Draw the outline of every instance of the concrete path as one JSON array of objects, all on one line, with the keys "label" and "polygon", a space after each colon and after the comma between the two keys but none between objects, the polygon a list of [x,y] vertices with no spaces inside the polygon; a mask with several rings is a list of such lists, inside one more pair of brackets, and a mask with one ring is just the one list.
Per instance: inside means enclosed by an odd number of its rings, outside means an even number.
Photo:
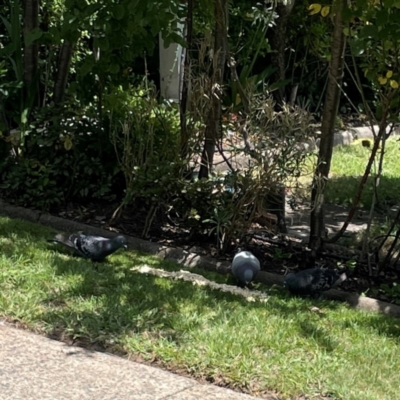
[{"label": "concrete path", "polygon": [[[299,210],[292,210],[287,203],[286,206],[286,224],[288,229],[288,233],[292,236],[297,237],[307,242],[309,237],[310,229],[309,225],[310,221],[310,216],[311,210],[309,206]],[[328,234],[331,235],[340,230],[349,213],[350,207],[327,204],[324,206],[325,214],[325,226],[328,230]],[[367,227],[367,221],[369,216],[367,211],[358,211],[352,221],[348,226],[346,230],[346,235],[348,236],[358,232]],[[385,215],[374,214],[375,219],[382,220],[383,224],[385,220]]]},{"label": "concrete path", "polygon": [[0,324],[0,399],[5,400],[104,400],[108,399],[113,400],[190,400],[194,399],[209,400],[256,400],[256,398],[226,389],[207,384],[202,384],[194,380],[108,354],[90,351],[77,347],[70,346],[29,332],[11,327],[6,324]]}]

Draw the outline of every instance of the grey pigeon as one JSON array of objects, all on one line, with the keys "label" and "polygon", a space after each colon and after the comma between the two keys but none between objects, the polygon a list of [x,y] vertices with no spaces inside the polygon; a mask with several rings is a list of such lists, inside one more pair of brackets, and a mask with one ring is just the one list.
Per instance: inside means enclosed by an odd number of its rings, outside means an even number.
[{"label": "grey pigeon", "polygon": [[61,244],[75,251],[75,253],[85,258],[91,259],[93,261],[103,261],[108,256],[122,247],[127,248],[127,242],[125,237],[121,235],[111,238],[112,239],[99,236],[86,235],[82,232],[80,232],[67,235],[60,233],[55,235],[54,239],[47,240],[51,243]]},{"label": "grey pigeon", "polygon": [[299,272],[295,274],[291,273],[287,274],[284,280],[284,285],[292,294],[299,295],[308,295],[314,297],[320,296],[323,292],[335,287],[348,278],[345,273],[340,274],[334,270],[317,268],[311,268]]},{"label": "grey pigeon", "polygon": [[249,285],[256,275],[260,270],[260,262],[251,252],[247,251],[239,251],[234,257],[232,263],[231,270],[233,275],[236,279],[238,286],[243,287]]}]

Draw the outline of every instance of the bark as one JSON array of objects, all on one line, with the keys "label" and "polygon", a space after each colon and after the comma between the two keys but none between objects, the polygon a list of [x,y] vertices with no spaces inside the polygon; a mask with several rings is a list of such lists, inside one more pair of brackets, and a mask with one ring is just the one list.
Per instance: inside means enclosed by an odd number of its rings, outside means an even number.
[{"label": "bark", "polygon": [[[37,76],[38,66],[38,46],[36,43],[32,43],[24,48],[24,56],[23,71],[25,87],[28,95],[31,94],[35,96],[34,105],[38,105],[39,81]],[[39,0],[24,0],[23,5],[23,21],[24,25],[23,32],[26,41],[27,36],[31,34],[31,32],[39,27]]]},{"label": "bark", "polygon": [[60,104],[63,100],[64,96],[69,72],[69,68],[73,52],[73,44],[67,40],[64,40],[64,42],[60,49],[57,67],[57,71],[54,88],[54,104]]},{"label": "bark", "polygon": [[199,173],[199,179],[208,178],[210,172],[212,167],[215,150],[215,144],[217,140],[222,134],[221,124],[222,110],[221,98],[222,94],[223,77],[226,59],[227,39],[227,19],[228,15],[227,10],[227,0],[215,0],[215,33],[213,55],[213,62],[211,82],[212,91],[211,96],[211,105],[207,119],[205,133],[205,140],[201,160],[201,165]]},{"label": "bark", "polygon": [[188,143],[189,139],[187,129],[187,123],[186,116],[188,101],[188,97],[190,77],[190,68],[191,62],[190,57],[193,44],[193,6],[194,0],[188,0],[187,6],[186,31],[187,29],[186,38],[187,46],[185,54],[183,77],[182,92],[180,106],[180,115],[181,137],[181,156],[182,160],[186,160],[188,153]]},{"label": "bark", "polygon": [[6,115],[5,106],[4,108],[5,102],[5,97],[3,93],[0,93],[0,123],[4,124],[3,125],[3,133],[7,135],[8,135],[10,130],[9,127],[8,120]]},{"label": "bark", "polygon": [[343,32],[345,25],[343,18],[343,11],[347,4],[346,0],[337,0],[334,4],[332,12],[335,12],[334,21],[334,25],[331,49],[331,57],[326,95],[322,118],[321,135],[318,163],[314,177],[311,202],[312,202],[312,208],[310,220],[310,235],[309,246],[311,250],[311,263],[315,260],[317,252],[321,250],[323,242],[322,236],[325,230],[324,215],[324,201],[325,187],[329,174],[333,148],[334,132],[335,119],[337,115],[340,97],[344,63],[345,36]]},{"label": "bark", "polygon": [[[275,11],[278,15],[275,26],[269,31],[268,38],[272,50],[271,57],[271,64],[276,70],[273,77],[275,82],[282,82],[285,80],[286,62],[285,52],[286,44],[286,32],[288,19],[296,0],[290,0],[285,4],[281,3],[277,4]],[[280,87],[279,89],[273,92],[274,98],[278,105],[282,105],[285,100],[285,87]]]}]

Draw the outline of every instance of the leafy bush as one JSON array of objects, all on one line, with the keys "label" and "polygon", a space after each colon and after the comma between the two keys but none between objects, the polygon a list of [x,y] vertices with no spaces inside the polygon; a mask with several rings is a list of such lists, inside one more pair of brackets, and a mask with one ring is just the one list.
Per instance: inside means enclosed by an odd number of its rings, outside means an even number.
[{"label": "leafy bush", "polygon": [[57,167],[48,162],[42,163],[37,160],[31,159],[21,159],[14,163],[10,162],[6,164],[1,187],[8,196],[14,198],[19,204],[26,205],[33,205],[37,208],[47,210],[52,206],[60,203],[64,197],[62,189],[57,183],[56,179],[57,173]]},{"label": "leafy bush", "polygon": [[47,210],[54,205],[70,200],[81,200],[101,198],[106,195],[110,195],[111,181],[115,171],[115,160],[110,160],[110,150],[104,151],[109,144],[108,138],[102,129],[98,120],[85,116],[82,111],[67,107],[59,108],[47,107],[36,111],[35,120],[25,131],[16,131],[5,139],[13,144],[14,156],[10,156],[0,165],[2,181],[1,187],[6,195],[25,205],[32,205]]},{"label": "leafy bush", "polygon": [[172,203],[172,209],[179,218],[182,224],[185,228],[190,229],[191,235],[206,235],[214,237],[218,245],[223,244],[228,229],[229,229],[234,212],[235,198],[229,190],[227,183],[226,177],[222,175],[217,175],[207,179],[187,181],[183,182],[181,189]]},{"label": "leafy bush", "polygon": [[165,204],[177,190],[184,164],[180,159],[179,142],[180,135],[179,114],[177,107],[168,103],[159,103],[156,94],[155,88],[146,82],[136,88],[132,88],[128,91],[119,88],[105,98],[105,106],[109,109],[110,135],[120,167],[124,175],[126,183],[126,190],[122,205],[129,204],[139,199],[153,209],[161,204]]},{"label": "leafy bush", "polygon": [[[300,176],[304,160],[312,149],[308,150],[306,144],[313,141],[314,131],[311,123],[312,119],[311,115],[303,109],[296,107],[285,107],[279,112],[274,111],[274,103],[268,93],[250,94],[250,109],[248,113],[238,114],[232,120],[231,127],[234,132],[245,132],[246,139],[245,152],[248,156],[249,165],[245,168],[239,170],[235,169],[227,175],[222,185],[217,183],[210,192],[214,203],[208,210],[208,217],[203,222],[212,223],[215,227],[214,231],[224,231],[217,234],[220,249],[224,250],[231,243],[244,237],[253,223],[268,213],[276,214],[279,221],[283,216],[285,206],[282,191],[286,182],[295,181]],[[242,142],[238,147],[233,146],[231,154],[243,154]],[[204,196],[200,209],[210,203],[210,199]]]}]

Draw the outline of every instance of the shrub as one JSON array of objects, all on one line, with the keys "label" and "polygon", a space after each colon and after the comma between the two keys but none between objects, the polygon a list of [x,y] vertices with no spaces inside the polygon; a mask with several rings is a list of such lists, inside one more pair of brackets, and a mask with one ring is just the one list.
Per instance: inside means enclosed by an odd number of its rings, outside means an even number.
[{"label": "shrub", "polygon": [[109,131],[119,165],[125,177],[126,189],[122,206],[133,203],[139,199],[149,207],[151,213],[162,204],[166,204],[177,192],[185,163],[180,160],[179,141],[180,136],[179,113],[177,107],[166,102],[159,102],[154,87],[145,82],[138,87],[124,92],[121,87],[105,98],[105,103],[109,111]]},{"label": "shrub", "polygon": [[[110,194],[111,181],[114,174],[116,161],[111,160],[103,147],[110,146],[109,141],[101,127],[98,119],[88,117],[81,111],[68,106],[57,108],[51,106],[36,111],[34,122],[24,131],[17,131],[6,139],[13,142],[14,152],[1,165],[2,189],[6,196],[14,198],[17,202],[48,210],[53,206],[69,200],[77,200],[98,199]],[[107,163],[102,160],[108,159]]]}]

